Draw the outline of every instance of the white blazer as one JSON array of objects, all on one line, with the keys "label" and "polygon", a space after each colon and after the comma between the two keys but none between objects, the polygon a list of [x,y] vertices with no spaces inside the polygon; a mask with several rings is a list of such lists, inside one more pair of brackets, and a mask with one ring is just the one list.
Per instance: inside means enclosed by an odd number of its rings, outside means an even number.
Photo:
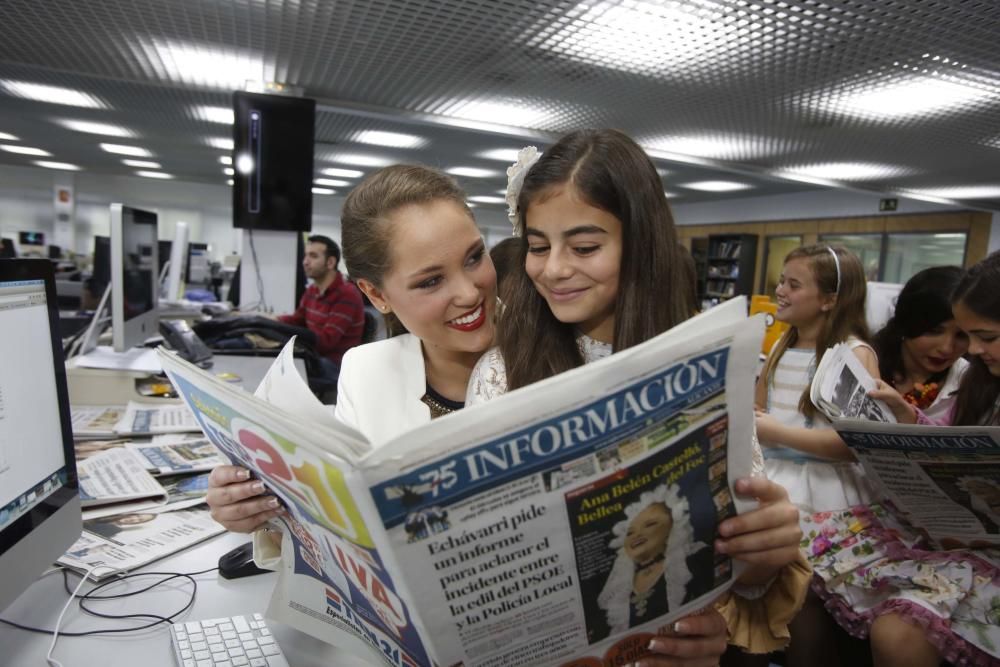
[{"label": "white blazer", "polygon": [[352,348],[343,357],[339,379],[335,417],[361,432],[375,448],[399,435],[431,420],[430,408],[420,400],[426,394],[426,375],[420,339],[410,333]]}]

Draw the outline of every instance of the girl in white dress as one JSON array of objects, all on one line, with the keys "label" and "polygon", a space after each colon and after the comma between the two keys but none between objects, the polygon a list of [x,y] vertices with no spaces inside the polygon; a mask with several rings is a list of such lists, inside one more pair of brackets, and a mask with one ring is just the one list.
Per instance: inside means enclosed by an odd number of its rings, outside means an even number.
[{"label": "girl in white dress", "polygon": [[787,257],[776,291],[778,306],[775,318],[791,325],[771,351],[758,381],[755,400],[758,410],[756,423],[758,436],[763,447],[768,476],[786,488],[793,503],[806,514],[826,510],[841,509],[871,500],[870,487],[849,449],[810,400],[809,389],[817,366],[825,351],[836,344],[846,342],[873,378],[879,378],[877,357],[867,342],[868,332],[865,317],[866,281],[860,260],[844,248],[814,245],[793,250]]}]

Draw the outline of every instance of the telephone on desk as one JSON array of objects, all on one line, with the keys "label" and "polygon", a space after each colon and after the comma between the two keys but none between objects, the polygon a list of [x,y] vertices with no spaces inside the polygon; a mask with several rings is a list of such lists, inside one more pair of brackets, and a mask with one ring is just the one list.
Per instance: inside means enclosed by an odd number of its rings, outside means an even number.
[{"label": "telephone on desk", "polygon": [[175,320],[161,320],[159,326],[161,334],[172,349],[176,351],[182,358],[203,368],[209,368],[212,364],[212,351],[191,328],[187,321],[180,319]]}]

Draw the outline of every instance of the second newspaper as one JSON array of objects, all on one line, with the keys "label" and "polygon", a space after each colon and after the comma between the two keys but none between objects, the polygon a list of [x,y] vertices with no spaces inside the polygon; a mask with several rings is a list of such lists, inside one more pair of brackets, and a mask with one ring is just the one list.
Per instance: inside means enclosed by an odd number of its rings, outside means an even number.
[{"label": "second newspaper", "polygon": [[[289,515],[276,526],[283,532],[281,572],[268,613],[322,640],[379,657],[391,665],[446,665],[625,664],[643,656],[652,633],[676,618],[706,606],[731,585],[738,572],[731,560],[711,549],[719,522],[752,507],[732,494],[734,480],[751,472],[753,378],[764,326],[762,318],[746,319],[746,301],[738,297],[634,348],[437,420],[386,443],[372,443],[334,419],[331,410],[315,401],[292,365],[290,346],[283,351],[254,397],[167,353],[160,353],[164,368],[212,442],[234,462],[251,469],[286,506]],[[643,591],[633,590],[636,570],[661,561],[664,575]]]}]

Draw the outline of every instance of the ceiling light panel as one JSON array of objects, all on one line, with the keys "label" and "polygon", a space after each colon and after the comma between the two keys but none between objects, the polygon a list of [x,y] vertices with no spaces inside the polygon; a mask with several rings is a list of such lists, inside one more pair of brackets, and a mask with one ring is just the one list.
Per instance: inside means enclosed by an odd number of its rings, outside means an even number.
[{"label": "ceiling light panel", "polygon": [[736,11],[726,11],[727,7],[703,2],[640,2],[632,0],[625,2],[582,2],[567,12],[563,21],[555,21],[530,41],[529,45],[573,61],[645,75],[682,70],[691,65],[711,61],[716,53],[723,52],[753,29],[766,34],[773,30],[770,19],[760,19],[765,25],[752,25]]},{"label": "ceiling light panel", "polygon": [[17,136],[4,132],[0,132],[0,141],[19,141],[19,138]]},{"label": "ceiling light panel", "polygon": [[101,149],[107,152],[120,155],[124,155],[136,157],[153,157],[152,153],[148,150],[144,148],[136,146],[107,143],[98,144]]},{"label": "ceiling light panel", "polygon": [[320,170],[321,174],[329,176],[348,178],[359,178],[365,175],[363,171],[339,168],[325,168]]},{"label": "ceiling light panel", "polygon": [[642,141],[643,146],[658,153],[668,153],[712,159],[725,160],[743,160],[757,158],[773,153],[778,143],[772,139],[743,135],[720,133],[718,134],[698,134],[655,137]]},{"label": "ceiling light panel", "polygon": [[499,99],[497,100],[455,100],[443,105],[437,112],[444,116],[473,123],[469,127],[475,127],[477,123],[525,128],[538,128],[547,126],[553,119],[551,112],[523,100],[513,99]]},{"label": "ceiling light panel", "polygon": [[785,170],[790,175],[794,175],[816,179],[826,179],[832,181],[855,181],[880,180],[912,174],[914,169],[896,165],[854,162],[831,162],[791,167]]},{"label": "ceiling light panel", "polygon": [[505,204],[506,202],[505,197],[493,196],[471,196],[467,199],[473,202],[485,204]]},{"label": "ceiling light panel", "polygon": [[329,188],[319,187],[312,187],[312,193],[319,195],[331,195],[335,194],[335,190]]},{"label": "ceiling light panel", "polygon": [[995,185],[981,185],[920,189],[918,193],[926,196],[960,200],[969,199],[991,199],[1000,198],[1000,186]]},{"label": "ceiling light panel", "polygon": [[991,99],[1000,99],[1000,88],[995,89],[957,80],[930,76],[910,76],[904,72],[894,76],[887,76],[874,81],[844,87],[813,105],[819,109],[847,115],[883,119],[918,117],[941,111],[960,111],[972,104]]},{"label": "ceiling light panel", "polygon": [[222,150],[228,150],[230,151],[234,149],[234,140],[230,138],[218,137],[208,137],[203,140],[209,146]]},{"label": "ceiling light panel", "polygon": [[446,173],[456,176],[472,178],[486,178],[499,177],[500,173],[496,171],[492,170],[475,167],[460,166],[447,169]]},{"label": "ceiling light panel", "polygon": [[248,50],[230,49],[207,43],[193,43],[154,38],[138,38],[138,45],[148,58],[144,63],[154,71],[146,73],[159,80],[230,91],[244,89],[248,81],[261,83],[275,80],[275,69],[273,64],[266,65],[264,57],[260,53]]},{"label": "ceiling light panel", "polygon": [[61,105],[100,109],[105,108],[105,104],[91,94],[73,89],[22,81],[6,80],[0,80],[0,90],[10,95],[27,99]]},{"label": "ceiling light panel", "polygon": [[504,162],[512,164],[516,162],[520,149],[514,148],[500,148],[478,152],[476,156],[483,159]]},{"label": "ceiling light panel", "polygon": [[62,162],[38,160],[39,161],[34,161],[34,164],[41,167],[50,169],[72,171],[79,171],[83,168],[74,164]]},{"label": "ceiling light panel", "polygon": [[167,173],[155,171],[145,171],[141,170],[134,173],[141,177],[148,178],[166,180],[172,179],[175,177],[172,175]]},{"label": "ceiling light panel", "polygon": [[409,134],[372,130],[364,130],[355,135],[354,141],[359,143],[398,148],[421,148],[427,145],[428,140],[422,137]]},{"label": "ceiling light panel", "polygon": [[74,131],[83,133],[124,138],[136,138],[136,133],[129,129],[118,125],[89,121],[66,119],[56,119],[55,122],[65,128]]},{"label": "ceiling light panel", "polygon": [[387,157],[364,154],[358,154],[338,153],[324,157],[328,161],[341,164],[352,165],[367,167],[374,167],[378,168],[388,166],[399,161]]},{"label": "ceiling light panel", "polygon": [[39,156],[51,156],[51,153],[42,149],[27,146],[17,145],[0,145],[0,150],[11,153],[17,154]]},{"label": "ceiling light panel", "polygon": [[142,160],[126,159],[121,160],[125,165],[138,168],[151,169],[160,169],[161,165],[159,162]]},{"label": "ceiling light panel", "polygon": [[678,183],[677,186],[688,189],[706,192],[714,192],[718,193],[739,191],[752,189],[753,186],[743,183],[731,181],[715,180],[702,181],[685,183]]},{"label": "ceiling light panel", "polygon": [[232,125],[235,121],[234,112],[232,108],[213,106],[199,105],[190,108],[192,115],[198,120],[220,124]]}]

